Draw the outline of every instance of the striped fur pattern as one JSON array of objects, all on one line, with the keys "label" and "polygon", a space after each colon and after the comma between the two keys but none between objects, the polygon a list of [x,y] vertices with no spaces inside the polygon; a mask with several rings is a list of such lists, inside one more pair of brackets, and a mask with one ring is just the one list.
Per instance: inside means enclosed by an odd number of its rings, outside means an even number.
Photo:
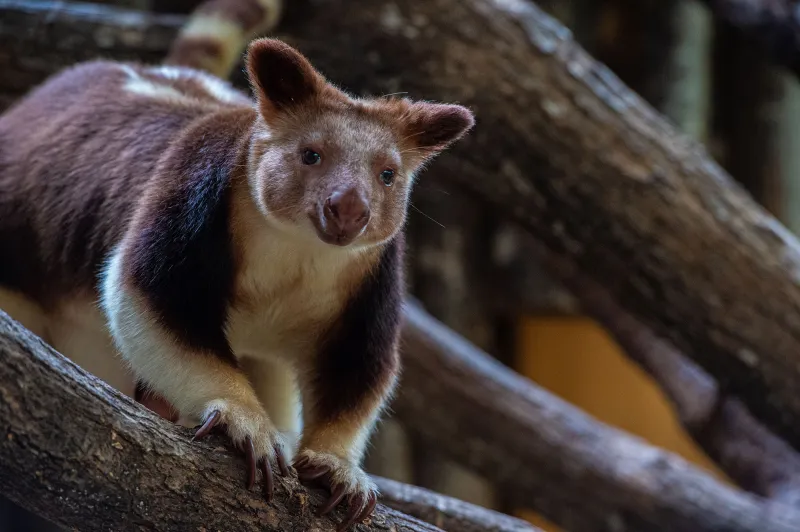
[{"label": "striped fur pattern", "polygon": [[351,506],[344,528],[369,514],[376,489],[360,466],[367,440],[398,379],[398,338],[403,287],[403,232],[410,190],[421,166],[473,127],[473,115],[464,107],[394,98],[356,99],[330,85],[300,53],[278,40],[258,39],[250,44],[246,61],[255,101],[214,76],[188,67],[153,66],[97,61],[72,67],[48,80],[0,117],[0,247],[11,260],[0,262],[0,307],[66,354],[119,389],[143,399],[157,394],[169,403],[161,413],[196,425],[217,415],[236,445],[252,444],[257,462],[274,464],[282,454],[293,455],[299,471],[323,471],[337,503],[343,499]]}]

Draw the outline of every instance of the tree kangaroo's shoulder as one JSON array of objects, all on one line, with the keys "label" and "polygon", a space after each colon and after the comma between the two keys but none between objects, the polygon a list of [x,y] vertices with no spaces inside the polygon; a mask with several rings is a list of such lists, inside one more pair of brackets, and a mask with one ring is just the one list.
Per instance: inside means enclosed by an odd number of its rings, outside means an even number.
[{"label": "tree kangaroo's shoulder", "polygon": [[249,127],[254,114],[247,109],[237,109],[208,116],[198,120],[167,148],[149,185],[122,244],[124,282],[144,298],[149,309],[172,331],[183,331],[182,339],[192,346],[221,353],[228,353],[229,349],[222,330],[226,306],[235,274],[230,225],[231,197],[235,179],[245,179],[244,164]]}]

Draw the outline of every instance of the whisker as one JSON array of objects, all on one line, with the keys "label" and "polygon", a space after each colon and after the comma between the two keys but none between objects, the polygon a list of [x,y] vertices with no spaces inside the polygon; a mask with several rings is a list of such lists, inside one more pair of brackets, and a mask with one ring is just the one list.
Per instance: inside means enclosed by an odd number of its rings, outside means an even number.
[{"label": "whisker", "polygon": [[436,187],[426,185],[419,183],[415,184],[416,189],[417,188],[422,188],[422,189],[434,191],[450,196],[451,194],[450,192],[444,189]]},{"label": "whisker", "polygon": [[423,151],[427,148],[424,148],[420,146],[415,146],[413,147],[406,148],[402,151],[404,152],[409,151]]},{"label": "whisker", "polygon": [[414,137],[422,135],[426,133],[426,131],[419,131],[419,132],[411,134],[407,136],[400,140],[400,142],[402,142],[411,138]]},{"label": "whisker", "polygon": [[446,227],[442,224],[430,216],[419,209],[413,202],[409,202],[411,207],[421,214],[441,227],[441,228],[446,229]]},{"label": "whisker", "polygon": [[289,211],[296,208],[296,206],[292,205],[280,209],[268,210],[267,214],[271,215],[274,214],[278,214]]}]

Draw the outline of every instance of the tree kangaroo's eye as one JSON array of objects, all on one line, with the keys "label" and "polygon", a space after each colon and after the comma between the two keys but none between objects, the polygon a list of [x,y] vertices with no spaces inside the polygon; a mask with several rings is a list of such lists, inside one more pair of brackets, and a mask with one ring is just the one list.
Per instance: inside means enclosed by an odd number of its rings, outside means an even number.
[{"label": "tree kangaroo's eye", "polygon": [[310,149],[304,149],[302,156],[302,160],[303,164],[310,165],[315,165],[321,163],[321,158],[320,154]]},{"label": "tree kangaroo's eye", "polygon": [[383,183],[387,186],[391,186],[393,183],[395,174],[394,170],[386,169],[381,172],[380,177]]}]

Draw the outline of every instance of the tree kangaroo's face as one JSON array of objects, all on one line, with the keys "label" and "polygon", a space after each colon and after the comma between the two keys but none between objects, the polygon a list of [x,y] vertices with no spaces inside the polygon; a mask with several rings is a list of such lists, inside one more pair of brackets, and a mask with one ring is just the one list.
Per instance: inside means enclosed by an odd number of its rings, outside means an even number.
[{"label": "tree kangaroo's face", "polygon": [[423,164],[465,133],[473,124],[472,112],[460,106],[386,98],[356,99],[333,87],[296,51],[278,41],[265,39],[252,42],[248,52],[248,69],[259,104],[262,119],[253,135],[251,155],[257,162],[251,180],[252,193],[263,214],[279,223],[312,233],[323,243],[335,246],[369,246],[386,241],[400,230],[405,220],[409,196],[415,173]]}]

